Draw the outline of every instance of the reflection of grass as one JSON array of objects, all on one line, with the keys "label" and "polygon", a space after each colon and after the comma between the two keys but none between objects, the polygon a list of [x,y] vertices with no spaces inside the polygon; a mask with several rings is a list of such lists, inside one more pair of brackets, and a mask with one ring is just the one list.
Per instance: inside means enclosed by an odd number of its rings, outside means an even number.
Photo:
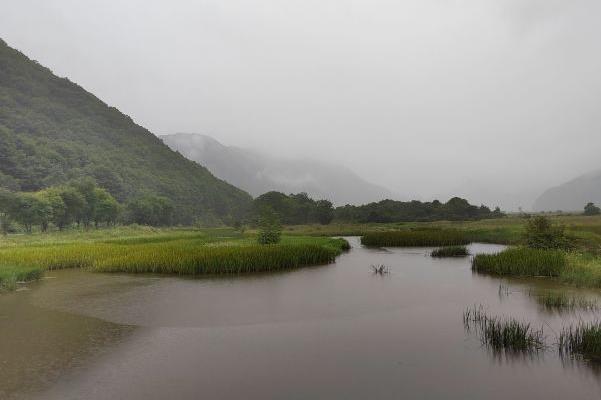
[{"label": "reflection of grass", "polygon": [[582,322],[577,325],[565,329],[560,333],[559,340],[559,349],[562,354],[575,355],[579,355],[587,359],[597,361],[601,361],[601,322]]},{"label": "reflection of grass", "polygon": [[11,244],[0,249],[0,286],[15,288],[16,282],[38,279],[45,269],[86,268],[99,271],[146,272],[187,274],[259,272],[293,268],[332,262],[340,252],[349,248],[349,244],[343,239],[334,239],[318,237],[283,237],[280,245],[258,246],[251,234],[244,236],[231,230],[224,229],[204,230],[152,230],[140,229],[137,237],[133,228],[118,228],[114,231],[108,230],[83,236],[80,241],[74,234],[49,234],[44,238],[33,234],[30,242],[20,242],[21,238],[10,238]]},{"label": "reflection of grass", "polygon": [[547,311],[577,311],[575,310],[589,311],[598,309],[598,305],[596,301],[581,297],[573,296],[560,292],[548,292],[536,293],[529,293],[537,300],[535,301]]},{"label": "reflection of grass", "polygon": [[464,246],[449,246],[445,247],[437,248],[431,252],[431,257],[460,257],[469,255],[468,249]]},{"label": "reflection of grass", "polygon": [[545,347],[543,329],[538,330],[531,327],[530,323],[525,323],[512,318],[504,318],[488,315],[481,306],[475,307],[466,309],[463,317],[464,325],[468,331],[475,330],[483,344],[496,351],[521,352],[529,352],[541,350]]}]

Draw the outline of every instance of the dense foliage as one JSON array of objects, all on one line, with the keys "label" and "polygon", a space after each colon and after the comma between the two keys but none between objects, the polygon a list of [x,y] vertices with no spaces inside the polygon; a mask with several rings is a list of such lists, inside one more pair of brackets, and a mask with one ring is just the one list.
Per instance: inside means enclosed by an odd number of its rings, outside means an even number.
[{"label": "dense foliage", "polygon": [[456,220],[473,220],[504,217],[498,206],[494,211],[483,205],[479,207],[472,205],[465,199],[454,197],[445,203],[435,200],[431,202],[410,201],[406,202],[390,200],[385,200],[360,206],[346,205],[335,210],[335,219],[338,221],[364,223],[383,223],[417,221]]},{"label": "dense foliage", "polygon": [[[205,168],[172,151],[150,132],[136,124],[128,117],[67,79],[54,76],[51,71],[8,46],[0,39],[0,187],[14,191],[33,192],[86,176],[91,177],[120,202],[127,202],[149,193],[169,199],[176,207],[170,217],[173,223],[191,224],[208,215],[215,215],[221,219],[235,219],[247,212],[252,200],[248,194],[216,178]],[[31,196],[24,200],[32,203],[36,200]]]},{"label": "dense foliage", "polygon": [[312,200],[306,193],[292,194],[288,195],[274,191],[270,191],[258,197],[254,201],[254,211],[256,216],[261,216],[266,212],[275,212],[278,216],[283,224],[289,225],[314,223],[329,224],[332,220],[334,213],[334,209],[332,203],[327,200]]},{"label": "dense foliage", "polygon": [[27,232],[31,232],[34,226],[39,226],[40,230],[46,232],[51,224],[60,230],[73,224],[88,226],[92,224],[97,226],[103,223],[107,225],[115,224],[123,208],[105,189],[98,187],[91,178],[83,178],[64,185],[51,187],[35,192],[11,192],[5,189],[0,189],[0,220],[3,233],[7,233],[11,228],[11,224],[16,223],[20,224]]}]

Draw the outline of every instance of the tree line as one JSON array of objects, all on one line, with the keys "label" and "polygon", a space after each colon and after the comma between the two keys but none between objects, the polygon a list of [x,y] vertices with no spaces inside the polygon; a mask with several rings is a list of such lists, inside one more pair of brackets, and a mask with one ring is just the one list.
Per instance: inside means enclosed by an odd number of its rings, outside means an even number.
[{"label": "tree line", "polygon": [[167,226],[172,224],[175,208],[171,200],[152,194],[142,195],[123,204],[119,203],[107,190],[97,185],[93,178],[81,178],[62,185],[49,187],[35,192],[17,192],[6,189],[0,187],[0,229],[4,234],[15,229],[14,224],[18,224],[27,232],[32,232],[35,227],[39,227],[40,231],[45,232],[52,227],[61,230],[73,226],[94,227],[115,225],[117,223],[135,223],[154,226]]},{"label": "tree line", "polygon": [[326,200],[313,200],[305,193],[287,195],[279,192],[272,191],[264,194],[254,200],[254,215],[255,219],[263,215],[268,211],[276,213],[283,224],[309,224],[313,223],[328,224],[333,221],[347,223],[384,223],[447,220],[471,220],[497,218],[505,216],[498,207],[493,210],[483,205],[479,206],[471,205],[467,200],[457,197],[452,198],[445,203],[435,200],[431,202],[410,201],[406,202],[390,200],[375,202],[360,206],[348,205],[335,208],[331,202]]}]

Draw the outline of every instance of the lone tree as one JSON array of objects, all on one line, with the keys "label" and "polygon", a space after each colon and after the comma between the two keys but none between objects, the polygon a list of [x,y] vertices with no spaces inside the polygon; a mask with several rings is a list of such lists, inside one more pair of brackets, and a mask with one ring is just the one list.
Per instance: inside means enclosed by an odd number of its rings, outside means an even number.
[{"label": "lone tree", "polygon": [[589,202],[584,208],[584,215],[600,215],[601,213],[601,208],[600,208],[593,203],[591,202]]}]

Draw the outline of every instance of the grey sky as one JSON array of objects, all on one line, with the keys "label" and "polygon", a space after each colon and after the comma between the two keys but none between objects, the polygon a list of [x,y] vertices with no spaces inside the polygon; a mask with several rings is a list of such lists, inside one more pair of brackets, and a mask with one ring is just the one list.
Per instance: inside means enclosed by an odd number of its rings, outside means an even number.
[{"label": "grey sky", "polygon": [[208,134],[227,144],[253,147],[284,155],[321,158],[345,164],[363,176],[408,197],[428,198],[456,194],[508,208],[526,207],[541,190],[592,169],[601,168],[601,2],[577,0],[426,0],[404,1],[364,0],[262,0],[154,1],[4,0],[0,17],[0,35],[10,45],[74,81],[156,133],[197,132]]}]

